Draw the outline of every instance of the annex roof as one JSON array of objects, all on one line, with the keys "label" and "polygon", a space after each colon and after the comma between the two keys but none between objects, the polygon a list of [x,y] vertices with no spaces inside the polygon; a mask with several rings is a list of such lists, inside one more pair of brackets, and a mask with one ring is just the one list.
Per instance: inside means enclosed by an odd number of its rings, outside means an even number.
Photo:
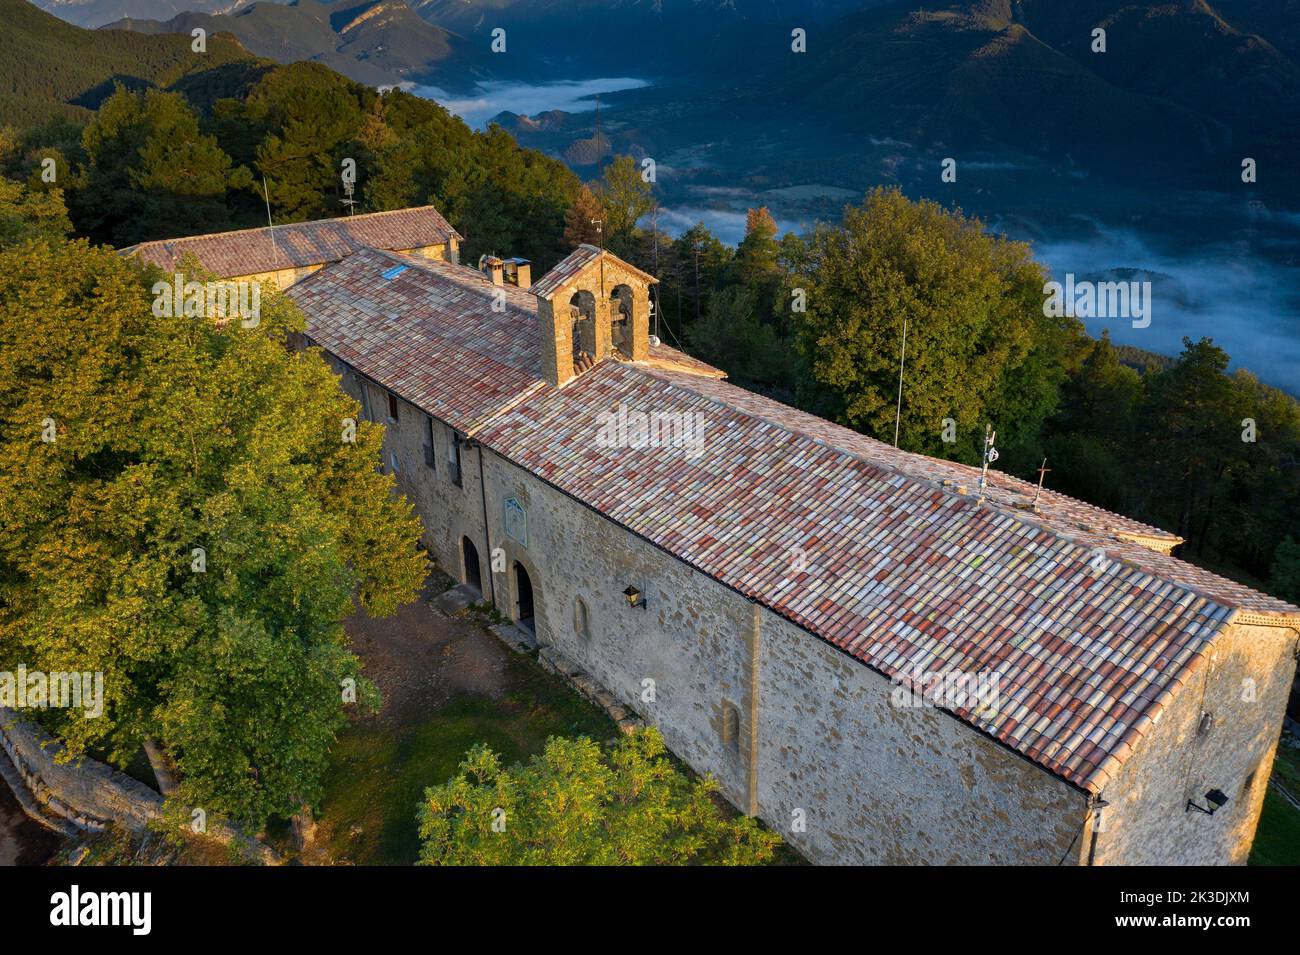
[{"label": "annex roof", "polygon": [[403,250],[447,243],[451,239],[461,237],[432,205],[414,208],[365,214],[141,243],[122,250],[123,254],[132,255],[168,271],[175,269],[187,253],[193,254],[206,269],[221,278],[227,278],[335,262],[364,247]]}]

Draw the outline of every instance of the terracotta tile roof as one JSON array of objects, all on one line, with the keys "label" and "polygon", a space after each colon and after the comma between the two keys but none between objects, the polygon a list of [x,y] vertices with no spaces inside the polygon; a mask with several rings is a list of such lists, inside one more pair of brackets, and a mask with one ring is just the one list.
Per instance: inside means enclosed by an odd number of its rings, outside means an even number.
[{"label": "terracotta tile roof", "polygon": [[413,208],[297,223],[143,243],[121,250],[168,271],[176,269],[187,252],[195,255],[204,267],[220,278],[227,278],[338,261],[360,248],[410,249],[447,243],[451,237],[461,238],[433,206]]},{"label": "terracotta tile roof", "polygon": [[[310,318],[308,333],[312,340],[364,374],[466,434],[508,402],[543,388],[535,332],[536,300],[529,292],[510,285],[494,286],[486,275],[465,266],[374,250],[363,250],[296,283],[287,293]],[[498,293],[504,293],[504,311],[492,309]]]},{"label": "terracotta tile roof", "polygon": [[[1024,484],[999,475],[985,504],[941,486],[947,463],[901,452],[833,425],[804,430],[809,416],[753,395],[732,403],[740,389],[712,380],[607,362],[563,389],[541,392],[500,415],[477,436],[485,445],[685,561],[906,685],[919,673],[987,674],[998,682],[997,706],[984,711],[977,700],[942,707],[1067,780],[1095,792],[1103,788],[1119,758],[1151,724],[1165,694],[1185,683],[1207,645],[1242,601],[1272,613],[1300,615],[1300,610],[1128,541],[1075,527],[1075,514],[1098,521],[1106,512],[1045,492],[1048,503],[1040,514],[1021,511],[1012,499]],[[599,416],[622,405],[639,410],[703,415],[705,453],[693,458],[674,448],[604,449],[597,440]],[[1109,524],[1126,533],[1144,526],[1112,514]],[[1105,548],[1105,562],[1094,562],[1094,547]]]},{"label": "terracotta tile roof", "polygon": [[651,364],[688,371],[709,377],[726,378],[726,372],[708,364],[684,352],[661,343],[653,343],[649,344],[649,356]]},{"label": "terracotta tile roof", "polygon": [[[940,707],[1077,786],[1099,792],[1166,703],[1200,666],[1207,645],[1232,617],[1246,613],[1277,624],[1300,625],[1299,609],[1134,542],[1168,547],[1177,537],[1046,489],[1037,512],[1028,509],[1032,485],[993,471],[985,502],[976,502],[977,468],[910,454],[721,381],[652,363],[605,361],[558,390],[539,381],[532,295],[510,288],[506,313],[489,311],[490,282],[473,270],[364,251],[307,279],[289,292],[307,312],[312,338],[361,371],[619,524],[906,686],[920,673],[987,674],[998,683],[995,707],[974,699],[941,702]],[[622,406],[631,411],[701,415],[703,454],[679,447],[613,448],[597,440],[602,418]],[[413,265],[390,281],[378,276],[401,260]]]}]

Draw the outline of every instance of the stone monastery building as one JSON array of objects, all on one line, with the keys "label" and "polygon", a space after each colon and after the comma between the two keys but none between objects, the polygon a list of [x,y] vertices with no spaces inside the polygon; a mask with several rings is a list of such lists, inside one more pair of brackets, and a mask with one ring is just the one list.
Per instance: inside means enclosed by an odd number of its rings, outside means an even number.
[{"label": "stone monastery building", "polygon": [[170,270],[187,250],[218,276],[274,278],[308,316],[308,344],[322,349],[368,417],[385,425],[384,463],[424,520],[425,544],[439,564],[537,637],[543,656],[568,672],[582,671],[663,733],[673,751],[817,863],[1048,864],[1244,863],[1251,846],[1294,673],[1300,609],[1171,557],[1177,536],[1046,490],[992,470],[981,499],[978,469],[905,452],[726,383],[722,373],[650,337],[649,274],[586,244],[532,284],[528,262],[485,258],[480,271],[458,264],[458,236],[431,207],[136,246],[131,252]]}]

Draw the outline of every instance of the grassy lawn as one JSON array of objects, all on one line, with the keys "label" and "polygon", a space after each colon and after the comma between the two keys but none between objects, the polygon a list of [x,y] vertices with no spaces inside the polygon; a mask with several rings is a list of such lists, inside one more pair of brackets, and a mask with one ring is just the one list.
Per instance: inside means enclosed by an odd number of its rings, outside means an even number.
[{"label": "grassy lawn", "polygon": [[522,761],[541,751],[548,735],[587,736],[602,741],[616,737],[619,731],[606,715],[528,657],[512,655],[506,664],[507,693],[498,700],[479,695],[455,695],[445,704],[424,714],[423,720],[396,728],[371,720],[355,721],[340,737],[333,752],[321,814],[321,839],[333,859],[363,865],[411,865],[419,858],[416,811],[425,788],[451,779],[468,748],[481,741],[511,761]]},{"label": "grassy lawn", "polygon": [[[1275,865],[1300,866],[1300,813],[1271,784],[1266,794],[1250,860],[1250,865]],[[1293,796],[1300,796],[1300,750],[1279,743],[1273,773]]]}]

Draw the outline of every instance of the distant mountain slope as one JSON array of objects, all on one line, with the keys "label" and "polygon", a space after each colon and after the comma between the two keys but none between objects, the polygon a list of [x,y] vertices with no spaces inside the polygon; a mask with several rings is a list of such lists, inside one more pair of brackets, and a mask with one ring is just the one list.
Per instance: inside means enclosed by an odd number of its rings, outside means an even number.
[{"label": "distant mountain slope", "polygon": [[[1135,3],[1122,0],[968,0],[930,5],[904,0],[838,18],[808,29],[808,53],[790,54],[785,38],[771,37],[749,44],[749,70],[732,74],[728,87],[681,81],[677,91],[657,90],[614,96],[607,132],[629,143],[649,139],[661,153],[688,147],[690,139],[729,140],[739,150],[743,130],[751,137],[745,156],[754,156],[754,134],[781,145],[779,162],[826,161],[827,137],[896,143],[912,161],[928,153],[1013,162],[1028,156],[1067,169],[1214,183],[1231,181],[1242,155],[1264,155],[1277,164],[1299,151],[1300,67],[1265,38],[1240,31],[1202,0]],[[1095,25],[1108,28],[1108,52],[1094,55],[1087,46]],[[564,150],[555,132],[566,124],[551,122],[546,148]],[[574,139],[589,133],[573,126],[564,132]],[[1246,6],[1251,0],[1221,0]]]},{"label": "distant mountain slope", "polygon": [[[1118,3],[1113,0],[1073,0],[1065,4],[1051,0],[1022,0],[1016,6],[1017,19],[1038,38],[1118,89],[1169,100],[1242,132],[1258,127],[1261,121],[1284,121],[1288,113],[1293,121],[1300,101],[1300,66],[1269,40],[1276,32],[1283,47],[1294,47],[1293,36],[1300,24],[1275,17],[1249,16],[1250,4],[1224,0],[1184,0],[1178,3]],[[1101,27],[1107,30],[1107,51],[1103,54],[1090,51],[1092,27]],[[1254,24],[1244,28],[1231,22],[1233,7]],[[1300,4],[1293,4],[1292,15],[1300,14]]]},{"label": "distant mountain slope", "polygon": [[744,55],[754,56],[750,43],[755,25],[790,22],[808,27],[851,12],[879,5],[889,0],[409,0],[413,8],[427,21],[473,40],[483,51],[488,49],[494,29],[506,30],[507,56],[493,56],[489,65],[495,74],[542,78],[546,67],[558,78],[572,79],[599,76],[671,76],[683,72],[744,64]]},{"label": "distant mountain slope", "polygon": [[[1132,4],[1114,0],[979,0],[918,12],[910,2],[837,20],[816,51],[768,77],[759,87],[762,95],[794,103],[833,104],[848,126],[879,129],[883,121],[900,140],[966,148],[1011,147],[1034,153],[1089,154],[1098,161],[1119,162],[1138,144],[1149,154],[1167,150],[1169,159],[1197,159],[1294,121],[1300,104],[1300,67],[1264,39],[1237,31],[1202,0]],[[1107,28],[1107,52],[1093,54],[1089,47],[1093,26]]]},{"label": "distant mountain slope", "polygon": [[254,63],[256,58],[231,38],[211,37],[205,55],[191,52],[190,37],[136,35],[119,32],[87,32],[42,11],[23,0],[0,0],[0,123],[24,125],[43,121],[57,115],[85,117],[111,92],[116,81],[132,86],[167,85],[189,74],[212,70],[234,62]]},{"label": "distant mountain slope", "polygon": [[306,60],[319,62],[353,79],[372,85],[392,85],[406,80],[466,85],[471,81],[472,59],[463,40],[424,21],[402,0],[340,0],[331,4],[314,0],[297,0],[288,4],[257,2],[227,15],[184,13],[166,21],[125,19],[108,24],[101,29],[122,30],[153,34],[170,33],[189,34],[195,27],[234,34],[248,50],[283,63]]},{"label": "distant mountain slope", "polygon": [[42,9],[74,25],[93,28],[127,17],[143,19],[167,19],[184,12],[223,13],[231,12],[245,4],[249,0],[32,0]]}]

